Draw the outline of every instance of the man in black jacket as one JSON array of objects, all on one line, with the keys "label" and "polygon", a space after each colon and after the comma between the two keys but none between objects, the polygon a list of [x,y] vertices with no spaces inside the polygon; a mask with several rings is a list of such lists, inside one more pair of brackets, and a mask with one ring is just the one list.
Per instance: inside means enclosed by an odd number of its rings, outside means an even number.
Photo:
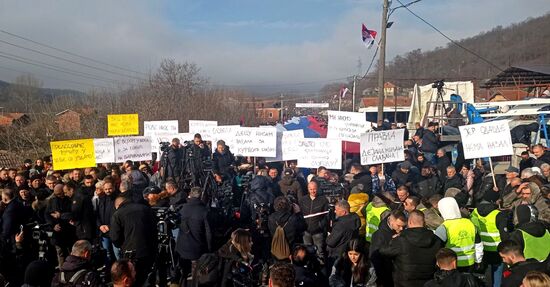
[{"label": "man in black jacket", "polygon": [[57,253],[58,263],[60,267],[63,264],[65,257],[69,255],[69,249],[75,241],[75,232],[74,227],[70,223],[71,208],[72,204],[69,198],[64,195],[64,184],[58,184],[54,186],[53,196],[49,198],[45,211],[45,221],[53,227],[53,235],[52,242],[55,246]]},{"label": "man in black jacket", "polygon": [[380,254],[380,249],[386,245],[399,234],[400,234],[405,227],[407,221],[404,213],[399,210],[392,210],[390,215],[380,222],[379,229],[373,234],[369,251],[372,264],[375,269],[377,277],[377,283],[386,286],[394,286],[391,273],[392,271],[392,263],[389,258],[385,258]]},{"label": "man in black jacket", "polygon": [[[548,259],[549,255],[547,247],[549,243],[541,245],[546,248],[542,250],[537,242],[543,242],[549,237],[546,225],[539,221],[536,215],[537,212],[536,207],[529,205],[520,205],[516,208],[516,212],[518,223],[514,231],[510,234],[509,239],[520,245],[525,257],[528,259],[531,257],[530,255],[536,254],[537,259],[542,260]],[[526,244],[526,238],[532,240]]]},{"label": "man in black jacket", "polygon": [[23,223],[24,211],[23,205],[15,197],[15,191],[11,188],[4,188],[1,195],[2,198],[3,212],[0,219],[0,228],[1,226],[0,235],[0,254],[1,258],[0,263],[0,273],[4,275],[8,281],[13,282],[14,278],[15,266],[16,254],[15,250],[16,242],[15,238],[17,233],[21,232],[20,225]]},{"label": "man in black jacket", "polygon": [[115,200],[117,195],[111,182],[104,182],[103,187],[104,195],[99,197],[98,200],[96,215],[96,225],[99,231],[102,246],[107,252],[107,259],[109,263],[113,262],[121,258],[120,248],[114,246],[109,235],[110,228],[111,224],[111,218],[115,211]]},{"label": "man in black jacket", "polygon": [[275,233],[277,226],[283,227],[285,233],[285,237],[288,243],[291,249],[296,243],[300,243],[302,235],[306,228],[305,221],[300,213],[300,209],[295,204],[291,204],[287,198],[283,196],[280,196],[274,199],[274,213],[270,214],[268,220],[268,228],[272,237]]},{"label": "man in black jacket", "polygon": [[212,164],[212,170],[215,176],[216,181],[219,183],[226,180],[231,180],[235,175],[235,171],[234,173],[233,167],[235,163],[235,158],[223,140],[219,140],[217,143],[216,150],[213,155]]},{"label": "man in black jacket", "polygon": [[183,151],[180,145],[180,140],[177,138],[173,138],[170,146],[166,153],[166,157],[161,157],[161,162],[163,174],[163,180],[171,179],[177,181],[178,181],[181,173],[183,155]]},{"label": "man in black jacket", "polygon": [[134,260],[136,269],[136,286],[141,286],[145,281],[152,265],[155,260],[155,256],[157,251],[157,234],[156,219],[151,208],[143,204],[134,203],[130,202],[127,198],[119,196],[115,201],[115,212],[112,217],[109,235],[114,245],[121,248],[124,257],[130,259]]},{"label": "man in black jacket", "polygon": [[508,267],[503,271],[502,287],[520,286],[524,277],[528,271],[539,271],[545,273],[549,273],[545,264],[534,259],[525,259],[521,245],[511,240],[507,240],[500,243],[498,247],[498,251],[504,262]]},{"label": "man in black jacket", "polygon": [[423,286],[428,281],[433,278],[435,271],[435,255],[440,248],[443,247],[443,242],[431,231],[425,227],[425,223],[424,214],[420,211],[414,210],[409,213],[408,222],[408,227],[396,237],[390,241],[390,244],[385,246],[380,249],[380,255],[393,259],[393,280],[396,286]]},{"label": "man in black jacket", "polygon": [[182,205],[179,211],[181,218],[181,224],[179,229],[179,233],[177,238],[176,249],[180,259],[179,261],[182,272],[182,286],[186,286],[186,279],[191,271],[191,267],[194,261],[200,258],[201,255],[212,251],[212,236],[209,222],[208,221],[208,210],[204,203],[200,200],[202,190],[198,187],[193,187],[189,193],[189,198],[188,202]]},{"label": "man in black jacket", "polygon": [[542,144],[537,144],[532,147],[532,151],[536,158],[535,163],[534,161],[534,166],[540,168],[542,164],[546,163],[550,164],[550,152],[546,150]]},{"label": "man in black jacket", "polygon": [[437,137],[434,132],[436,128],[437,124],[433,122],[429,122],[427,130],[426,128],[423,133],[422,140],[421,149],[425,156],[426,160],[434,164],[436,163],[435,158],[435,154],[437,150],[439,145],[439,141]]},{"label": "man in black jacket", "polygon": [[78,187],[75,182],[70,181],[65,184],[64,189],[65,196],[70,199],[72,203],[71,207],[70,222],[76,228],[76,238],[79,240],[86,240],[91,241],[95,238],[96,232],[95,223],[95,218],[91,198],[81,190]]},{"label": "man in black jacket", "polygon": [[457,270],[457,254],[453,250],[446,248],[442,248],[437,252],[435,256],[439,269],[434,275],[434,279],[427,282],[424,286],[427,287],[483,287],[485,285],[473,275],[469,273],[462,273]]},{"label": "man in black jacket", "polygon": [[335,211],[336,218],[332,224],[332,230],[326,241],[329,253],[328,253],[330,266],[344,253],[347,243],[352,239],[358,236],[359,228],[361,225],[361,221],[359,217],[356,213],[350,213],[350,206],[348,202],[344,200],[340,200],[335,205]]},{"label": "man in black jacket", "polygon": [[308,184],[308,191],[309,195],[303,197],[300,203],[300,208],[304,216],[306,222],[307,228],[304,233],[303,240],[306,245],[315,245],[317,248],[317,254],[319,259],[324,262],[325,258],[326,230],[328,219],[329,204],[327,198],[323,196],[318,196],[318,186],[316,182],[313,181]]},{"label": "man in black jacket", "polygon": [[403,185],[407,187],[407,188],[411,188],[416,182],[417,180],[415,175],[411,170],[411,166],[410,162],[406,161],[399,164],[397,169],[392,173],[392,179],[397,187]]},{"label": "man in black jacket", "polygon": [[464,180],[460,174],[457,174],[456,170],[454,166],[451,165],[446,168],[446,176],[443,182],[443,192],[445,192],[450,188],[456,188],[460,190],[464,190],[465,188]]},{"label": "man in black jacket", "polygon": [[350,190],[359,184],[363,184],[363,189],[369,196],[369,198],[372,198],[372,178],[369,170],[365,170],[359,163],[353,163],[350,170],[350,173],[354,175],[349,187]]},{"label": "man in black jacket", "polygon": [[87,240],[79,240],[73,245],[71,253],[61,267],[60,272],[56,274],[52,281],[51,286],[57,287],[58,286],[102,286],[97,273],[93,271],[93,267],[90,261],[92,253],[92,246]]}]

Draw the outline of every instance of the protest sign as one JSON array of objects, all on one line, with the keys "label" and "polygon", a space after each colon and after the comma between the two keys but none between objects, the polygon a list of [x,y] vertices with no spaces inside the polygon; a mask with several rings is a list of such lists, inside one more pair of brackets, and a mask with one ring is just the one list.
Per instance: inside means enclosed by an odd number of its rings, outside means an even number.
[{"label": "protest sign", "polygon": [[459,128],[463,146],[465,159],[483,158],[487,157],[507,155],[513,155],[513,148],[508,121],[504,120],[490,122],[461,126]]},{"label": "protest sign", "polygon": [[211,127],[212,141],[212,149],[213,153],[216,149],[216,147],[217,141],[222,140],[226,141],[226,146],[233,147],[232,143],[227,141],[232,137],[232,134],[241,126],[237,125],[228,125],[226,126],[215,126]]},{"label": "protest sign", "polygon": [[388,163],[400,161],[404,161],[404,149],[403,142],[405,129],[396,129],[392,130],[367,132],[361,136],[360,150],[361,154],[361,165],[367,165],[383,163]]},{"label": "protest sign", "polygon": [[139,135],[139,119],[138,114],[113,114],[107,116],[108,122],[108,136],[134,135]]},{"label": "protest sign", "polygon": [[306,168],[318,168],[319,166],[323,166],[329,169],[342,169],[342,145],[340,140],[320,138],[306,138],[304,139],[298,139],[297,149],[300,151],[298,159],[298,166]]},{"label": "protest sign", "polygon": [[202,140],[207,141],[212,141],[214,140],[214,136],[212,134],[212,127],[218,126],[217,125],[217,121],[192,120],[189,120],[189,133],[195,134],[197,133],[201,134]]},{"label": "protest sign", "polygon": [[124,162],[128,160],[135,161],[143,161],[152,159],[151,146],[151,138],[143,136],[139,136],[135,137],[118,137],[114,139],[115,155],[115,162],[120,163]]},{"label": "protest sign", "polygon": [[154,137],[151,138],[152,148],[152,152],[154,152],[157,154],[156,161],[160,161],[162,153],[161,147],[161,143],[167,143],[171,144],[173,139],[177,137],[180,141],[180,144],[183,146],[184,142],[193,140],[193,134],[187,133],[177,133],[179,134],[167,135],[158,135]]},{"label": "protest sign", "polygon": [[299,130],[277,132],[277,138],[276,157],[272,158],[266,158],[266,162],[271,162],[291,160],[296,160],[301,152],[298,148],[298,140],[304,138],[303,130]]},{"label": "protest sign", "polygon": [[114,163],[115,161],[114,148],[114,143],[113,138],[96,138],[98,139],[93,139],[94,143],[95,154],[95,158],[96,164],[105,163]]},{"label": "protest sign", "polygon": [[231,151],[234,155],[239,156],[264,157],[275,157],[276,155],[277,133],[274,127],[267,128],[251,127],[239,127],[232,130],[231,134],[228,135],[227,139],[224,139],[227,145],[231,147]]},{"label": "protest sign", "polygon": [[178,126],[178,120],[171,120],[169,121],[144,121],[144,136],[149,136],[153,137],[159,135],[173,135],[177,134],[179,129]]},{"label": "protest sign", "polygon": [[64,170],[78,168],[94,167],[96,164],[95,160],[94,145],[93,139],[81,139],[77,140],[57,141],[50,142],[51,152],[52,150],[53,166],[54,170]]},{"label": "protest sign", "polygon": [[339,140],[359,143],[361,139],[361,135],[367,131],[371,129],[371,122],[366,121],[366,117],[365,113],[353,112],[328,111],[328,125],[327,138],[339,139]]}]

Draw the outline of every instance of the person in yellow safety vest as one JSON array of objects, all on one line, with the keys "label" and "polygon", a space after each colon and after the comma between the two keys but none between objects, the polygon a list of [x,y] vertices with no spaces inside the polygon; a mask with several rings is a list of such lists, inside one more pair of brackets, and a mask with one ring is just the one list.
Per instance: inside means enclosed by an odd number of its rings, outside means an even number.
[{"label": "person in yellow safety vest", "polygon": [[[365,230],[365,235],[366,241],[370,243],[372,239],[372,235],[378,230],[379,225],[382,220],[390,214],[390,209],[382,199],[378,196],[374,196],[372,202],[367,205],[366,210],[366,215],[365,219],[366,223]],[[389,193],[385,192],[381,194],[381,195],[392,201],[395,200],[394,196]]]},{"label": "person in yellow safety vest", "polygon": [[534,205],[519,205],[516,209],[516,213],[518,220],[518,224],[515,229],[510,235],[510,240],[517,242],[523,248],[523,252],[526,259],[534,258],[539,261],[544,261],[550,257],[550,234],[543,223],[538,220],[538,211]]},{"label": "person in yellow safety vest", "polygon": [[488,283],[493,282],[490,285],[497,287],[501,285],[501,281],[504,265],[497,251],[498,244],[502,241],[502,238],[506,239],[507,235],[507,213],[499,211],[497,205],[487,201],[482,201],[471,214],[471,220],[479,232],[484,250],[483,261],[484,265],[491,269],[490,276],[485,277]]},{"label": "person in yellow safety vest", "polygon": [[461,217],[460,210],[456,201],[453,197],[447,197],[440,200],[438,204],[439,210],[444,220],[443,224],[436,229],[434,233],[444,242],[446,247],[456,252],[458,257],[458,268],[464,270],[471,270],[475,263],[477,268],[483,260],[483,245],[478,231],[470,219]]}]

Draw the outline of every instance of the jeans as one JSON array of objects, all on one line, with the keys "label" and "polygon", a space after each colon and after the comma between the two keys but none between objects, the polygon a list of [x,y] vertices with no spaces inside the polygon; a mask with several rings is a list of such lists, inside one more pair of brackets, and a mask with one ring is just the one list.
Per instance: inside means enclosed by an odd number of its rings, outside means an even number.
[{"label": "jeans", "polygon": [[491,272],[492,279],[493,285],[491,286],[498,287],[502,284],[501,283],[502,277],[504,265],[505,264],[501,263],[499,264],[493,264],[489,265]]},{"label": "jeans", "polygon": [[317,255],[319,260],[324,263],[325,261],[325,251],[326,237],[324,233],[310,234],[310,233],[306,231],[303,236],[303,240],[304,244],[309,245],[315,245],[317,250]]},{"label": "jeans", "polygon": [[117,260],[121,259],[121,249],[113,245],[111,239],[107,237],[101,237],[101,242],[102,246],[106,251],[107,257],[106,259],[108,264],[112,263]]}]

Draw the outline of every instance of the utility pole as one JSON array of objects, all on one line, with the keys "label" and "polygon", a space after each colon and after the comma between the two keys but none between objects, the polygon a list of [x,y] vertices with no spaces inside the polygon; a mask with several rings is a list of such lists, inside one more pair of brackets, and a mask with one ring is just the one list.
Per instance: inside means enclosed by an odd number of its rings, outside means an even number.
[{"label": "utility pole", "polygon": [[383,122],[384,95],[384,82],[385,60],[385,48],[386,42],[387,18],[389,2],[388,0],[384,0],[383,9],[381,30],[380,49],[380,54],[378,67],[379,71],[378,80],[378,107],[377,122]]},{"label": "utility pole", "polygon": [[356,77],[358,76],[354,75],[353,81],[352,98],[352,112],[355,112],[355,103],[356,87]]},{"label": "utility pole", "polygon": [[280,121],[281,119],[281,124],[284,124],[284,114],[283,99],[283,95],[281,92],[280,99],[280,106],[281,110],[280,117],[281,115]]}]

